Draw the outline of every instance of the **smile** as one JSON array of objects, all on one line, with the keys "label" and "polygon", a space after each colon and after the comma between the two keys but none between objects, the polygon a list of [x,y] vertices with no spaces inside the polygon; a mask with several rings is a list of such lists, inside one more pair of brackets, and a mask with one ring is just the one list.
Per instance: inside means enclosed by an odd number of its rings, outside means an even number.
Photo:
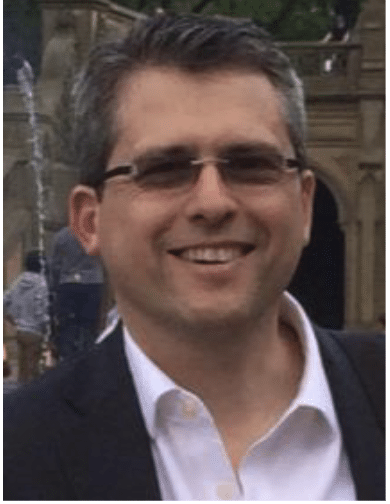
[{"label": "smile", "polygon": [[226,264],[246,255],[254,249],[254,245],[244,244],[235,244],[233,245],[223,246],[219,245],[209,246],[203,246],[191,247],[169,251],[175,256],[187,261],[200,264]]}]

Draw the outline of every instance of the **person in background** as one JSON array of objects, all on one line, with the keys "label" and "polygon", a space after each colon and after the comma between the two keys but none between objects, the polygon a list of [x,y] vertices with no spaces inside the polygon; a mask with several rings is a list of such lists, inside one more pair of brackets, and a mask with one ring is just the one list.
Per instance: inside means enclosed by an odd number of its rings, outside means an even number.
[{"label": "person in background", "polygon": [[3,378],[6,378],[10,376],[11,372],[11,368],[7,357],[7,353],[5,344],[3,344]]},{"label": "person in background", "polygon": [[104,291],[104,275],[99,259],[86,254],[79,241],[68,227],[63,227],[53,238],[52,252],[49,264],[49,281],[52,303],[52,313],[54,321],[54,343],[57,348],[59,358],[64,359],[72,356],[82,350],[91,347],[98,335]]},{"label": "person in background", "polygon": [[352,0],[335,0],[330,9],[330,29],[321,42],[349,42],[351,26],[353,21],[353,4]]},{"label": "person in background", "polygon": [[27,253],[24,265],[25,269],[10,288],[3,294],[3,309],[5,318],[15,325],[17,330],[16,336],[18,351],[19,381],[28,382],[39,375],[39,363],[44,335],[48,329],[49,319],[49,295],[47,283],[43,273],[39,251],[33,250]]},{"label": "person in background", "polygon": [[71,362],[61,363],[38,384],[8,398],[4,408],[4,498],[23,500],[252,500],[256,501],[381,500],[385,497],[384,386],[384,335],[334,331],[314,326],[298,301],[286,291],[310,236],[315,175],[308,165],[305,147],[306,120],[302,84],[281,48],[250,21],[219,17],[181,16],[161,14],[136,22],[125,38],[94,48],[74,87],[75,165],[80,171],[80,182],[71,191],[69,202],[71,228],[89,255],[103,259],[120,318],[103,341]]}]

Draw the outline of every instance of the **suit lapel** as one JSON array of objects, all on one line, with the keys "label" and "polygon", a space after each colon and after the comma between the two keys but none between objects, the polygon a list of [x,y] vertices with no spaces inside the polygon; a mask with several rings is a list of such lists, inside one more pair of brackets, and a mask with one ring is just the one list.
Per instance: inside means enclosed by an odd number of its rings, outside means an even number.
[{"label": "suit lapel", "polygon": [[346,450],[349,458],[351,470],[357,491],[358,500],[385,500],[385,445],[384,434],[379,427],[369,400],[357,373],[351,365],[350,361],[334,335],[329,331],[316,328],[316,333],[319,343],[325,369],[329,382],[336,408]]},{"label": "suit lapel", "polygon": [[78,363],[71,380],[62,393],[68,407],[66,415],[61,415],[62,427],[62,435],[59,441],[61,456],[71,484],[78,500],[161,500],[150,445],[150,440],[143,421],[132,380],[128,370],[123,348],[122,329],[120,325],[84,359]]}]

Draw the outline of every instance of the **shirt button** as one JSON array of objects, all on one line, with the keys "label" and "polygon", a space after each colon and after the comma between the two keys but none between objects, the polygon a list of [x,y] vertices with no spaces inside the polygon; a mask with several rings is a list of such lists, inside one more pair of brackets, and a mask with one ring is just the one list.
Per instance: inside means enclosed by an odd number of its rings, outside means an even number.
[{"label": "shirt button", "polygon": [[233,498],[234,492],[234,488],[232,484],[230,483],[222,483],[217,486],[217,488],[216,492],[219,499],[224,500],[230,500]]},{"label": "shirt button", "polygon": [[197,415],[197,409],[196,405],[193,400],[188,399],[186,399],[182,401],[181,409],[182,407],[182,414],[184,418],[189,420],[194,419]]}]

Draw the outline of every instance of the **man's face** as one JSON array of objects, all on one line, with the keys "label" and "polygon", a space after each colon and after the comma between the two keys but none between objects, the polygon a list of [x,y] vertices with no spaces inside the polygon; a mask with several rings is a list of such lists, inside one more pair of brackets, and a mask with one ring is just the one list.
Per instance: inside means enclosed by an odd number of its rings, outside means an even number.
[{"label": "man's face", "polygon": [[[286,173],[278,183],[261,185],[236,185],[225,182],[214,163],[205,163],[194,183],[185,189],[169,188],[163,190],[140,187],[121,176],[110,179],[104,186],[102,201],[95,203],[93,224],[94,246],[92,252],[103,256],[119,305],[142,320],[156,320],[188,324],[193,327],[210,323],[232,323],[258,317],[276,305],[295,269],[303,246],[309,235],[314,182],[311,171],[301,175],[295,171]],[[173,69],[147,68],[123,80],[119,88],[116,121],[116,141],[108,162],[108,170],[136,159],[179,151],[189,151],[199,158],[220,157],[230,149],[254,145],[292,159],[294,155],[276,91],[265,76],[256,73],[231,71],[200,74],[190,74]]]}]

